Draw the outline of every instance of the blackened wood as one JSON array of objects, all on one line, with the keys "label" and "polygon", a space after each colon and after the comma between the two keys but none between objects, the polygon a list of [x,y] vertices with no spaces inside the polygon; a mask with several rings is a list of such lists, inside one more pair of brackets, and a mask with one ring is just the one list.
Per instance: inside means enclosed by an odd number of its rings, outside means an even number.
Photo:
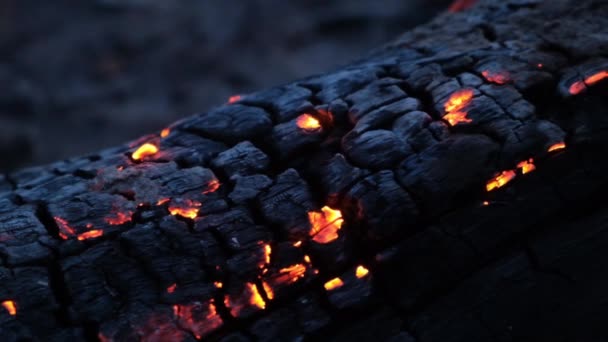
[{"label": "blackened wood", "polygon": [[[145,341],[354,340],[418,341],[553,340],[595,341],[608,338],[606,305],[608,232],[605,194],[608,189],[607,97],[608,5],[602,1],[479,0],[473,7],[459,13],[460,5],[358,61],[333,72],[243,96],[236,101],[177,122],[162,134],[150,134],[130,143],[94,154],[0,176],[0,335],[4,341],[33,340]],[[160,150],[140,159],[131,154],[146,142]],[[318,227],[318,218],[338,211],[339,215]],[[310,127],[302,126],[302,119],[310,118]]]}]

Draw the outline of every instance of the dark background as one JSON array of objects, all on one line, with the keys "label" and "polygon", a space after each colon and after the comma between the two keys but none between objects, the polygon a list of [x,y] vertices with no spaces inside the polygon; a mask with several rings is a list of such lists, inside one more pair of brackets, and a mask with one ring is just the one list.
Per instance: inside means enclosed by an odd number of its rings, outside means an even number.
[{"label": "dark background", "polygon": [[450,0],[88,0],[0,0],[0,171],[49,162],[111,146],[162,128],[177,119],[225,102],[229,96],[252,91],[332,69],[395,37],[406,29],[425,21],[449,5]]}]

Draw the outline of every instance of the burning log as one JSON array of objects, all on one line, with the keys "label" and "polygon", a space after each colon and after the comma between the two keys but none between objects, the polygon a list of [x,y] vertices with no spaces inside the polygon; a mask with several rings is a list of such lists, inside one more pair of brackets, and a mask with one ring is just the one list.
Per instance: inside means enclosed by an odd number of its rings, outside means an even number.
[{"label": "burning log", "polygon": [[481,0],[455,2],[447,13],[347,68],[272,89],[230,97],[225,105],[180,121],[159,132],[120,147],[0,177],[0,336],[7,341],[29,340],[170,341],[214,340],[356,340],[481,341],[493,339],[528,340],[599,340],[605,337],[605,320],[601,313],[608,281],[603,271],[608,268],[605,194],[608,189],[606,150],[608,63],[604,56],[608,45],[608,5],[602,1]]}]

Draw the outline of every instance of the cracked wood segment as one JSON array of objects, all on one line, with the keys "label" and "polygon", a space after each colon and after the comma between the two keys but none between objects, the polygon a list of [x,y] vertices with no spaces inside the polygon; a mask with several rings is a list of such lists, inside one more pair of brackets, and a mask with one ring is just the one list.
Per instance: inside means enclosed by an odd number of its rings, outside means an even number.
[{"label": "cracked wood segment", "polygon": [[[606,337],[605,212],[608,183],[607,94],[608,3],[601,1],[479,0],[471,9],[442,15],[340,70],[242,96],[239,100],[176,122],[162,136],[157,133],[90,155],[0,176],[0,335],[5,340],[193,341],[199,339],[226,341],[317,339],[409,341],[532,340],[598,340]],[[147,142],[159,149],[142,160],[133,160],[132,153]],[[535,168],[523,172],[522,161]]]}]

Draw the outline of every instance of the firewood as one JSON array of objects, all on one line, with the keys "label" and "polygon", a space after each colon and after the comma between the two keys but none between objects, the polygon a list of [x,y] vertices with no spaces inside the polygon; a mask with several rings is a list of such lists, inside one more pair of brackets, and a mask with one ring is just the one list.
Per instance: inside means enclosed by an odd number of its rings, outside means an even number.
[{"label": "firewood", "polygon": [[595,341],[607,338],[608,211],[605,200],[608,189],[608,141],[605,130],[608,125],[608,3],[598,0],[462,0],[438,17],[342,69],[274,88],[233,97],[224,105],[187,118],[157,133],[93,154],[0,176],[0,334],[2,341],[195,341],[287,341],[293,340],[454,341],[521,340],[542,341]]}]

